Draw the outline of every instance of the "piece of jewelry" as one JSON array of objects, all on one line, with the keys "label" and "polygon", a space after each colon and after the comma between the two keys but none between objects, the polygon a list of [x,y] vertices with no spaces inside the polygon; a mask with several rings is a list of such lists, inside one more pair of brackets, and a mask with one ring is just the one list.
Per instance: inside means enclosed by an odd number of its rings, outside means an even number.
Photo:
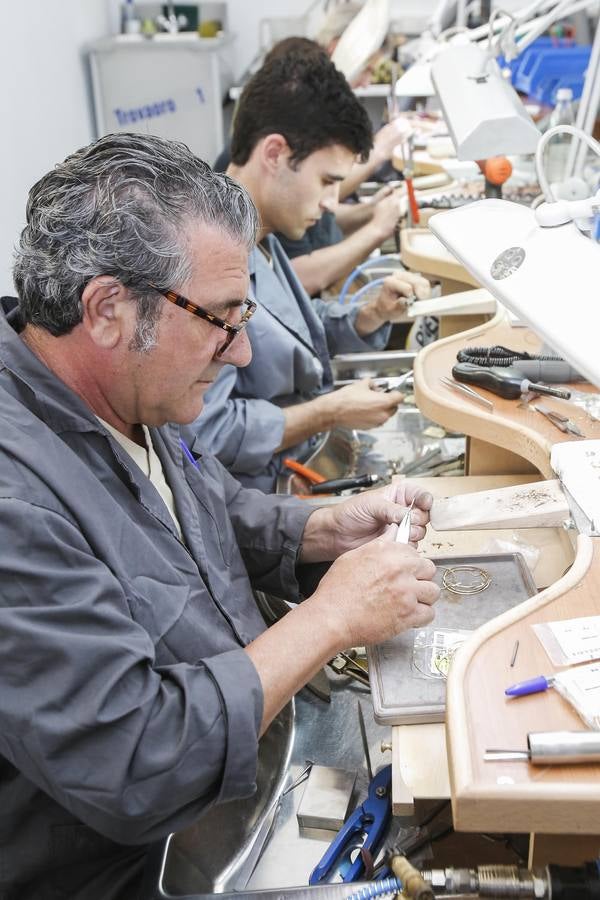
[{"label": "piece of jewelry", "polygon": [[[479,567],[470,565],[458,565],[445,568],[442,580],[443,587],[452,593],[463,595],[468,595],[480,593],[487,589],[491,583],[491,575],[485,570]],[[466,580],[458,580],[462,577],[466,576]]]}]

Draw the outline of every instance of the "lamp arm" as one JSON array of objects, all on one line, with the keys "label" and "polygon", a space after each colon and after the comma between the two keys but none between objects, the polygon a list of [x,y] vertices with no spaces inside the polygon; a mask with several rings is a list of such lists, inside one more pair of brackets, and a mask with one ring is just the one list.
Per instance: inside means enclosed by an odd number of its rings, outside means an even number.
[{"label": "lamp arm", "polygon": [[[506,40],[508,29],[512,27],[515,31],[511,38],[512,46],[503,47],[507,60],[513,60],[521,53],[535,40],[541,35],[555,22],[594,4],[597,0],[580,0],[574,3],[570,0],[561,0],[546,14],[540,16],[533,21],[528,22],[524,21],[524,12],[516,15],[515,19],[519,22],[519,27],[515,28],[510,22],[496,40],[496,47],[501,47]],[[523,34],[524,34],[517,43],[515,39],[518,34]]]},{"label": "lamp arm", "polygon": [[[529,24],[527,20],[536,13],[552,8],[556,5],[557,0],[535,0],[522,10],[512,14],[512,18],[519,22],[519,26],[522,28],[524,23]],[[478,41],[488,37],[490,29],[490,21],[469,31],[469,39],[472,41]],[[493,30],[501,32],[511,21],[506,18],[502,19],[498,18],[493,22]]]},{"label": "lamp arm", "polygon": [[547,203],[557,202],[545,173],[544,166],[544,154],[546,146],[553,137],[559,134],[567,133],[582,140],[600,157],[600,143],[580,129],[570,125],[558,125],[544,133],[539,142],[536,151],[535,159],[536,171],[540,186]]}]

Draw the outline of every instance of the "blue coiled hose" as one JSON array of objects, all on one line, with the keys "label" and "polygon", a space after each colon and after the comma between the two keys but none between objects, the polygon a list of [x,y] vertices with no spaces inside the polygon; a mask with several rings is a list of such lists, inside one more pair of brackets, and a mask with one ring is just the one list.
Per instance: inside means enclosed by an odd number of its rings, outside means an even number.
[{"label": "blue coiled hose", "polygon": [[360,300],[363,295],[367,293],[372,289],[382,286],[386,279],[382,277],[373,280],[364,285],[355,293],[350,297],[350,303],[353,304]]},{"label": "blue coiled hose", "polygon": [[346,297],[348,290],[356,278],[367,269],[382,264],[380,263],[391,261],[398,262],[398,255],[388,254],[375,257],[371,257],[354,269],[347,278],[342,287],[338,300],[338,302],[342,303],[346,302]]},{"label": "blue coiled hose", "polygon": [[372,882],[358,890],[347,898],[347,900],[368,900],[371,898],[380,897],[387,894],[394,894],[399,893],[402,889],[402,885],[400,880],[394,877],[390,877],[382,880]]}]

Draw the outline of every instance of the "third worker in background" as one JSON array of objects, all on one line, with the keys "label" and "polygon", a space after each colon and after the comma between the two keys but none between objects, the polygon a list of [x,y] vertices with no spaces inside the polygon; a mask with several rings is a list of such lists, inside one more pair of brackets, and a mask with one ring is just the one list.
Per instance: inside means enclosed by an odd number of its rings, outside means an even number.
[{"label": "third worker in background", "polygon": [[286,455],[304,461],[316,446],[316,436],[335,427],[367,429],[384,423],[396,410],[403,397],[397,390],[385,393],[375,390],[368,378],[334,392],[330,357],[338,353],[380,350],[388,344],[391,323],[404,317],[407,298],[428,296],[429,283],[420,276],[403,271],[388,277],[375,298],[361,305],[346,305],[309,298],[273,232],[298,240],[337,196],[340,182],[349,175],[355,162],[367,159],[374,139],[368,117],[343,76],[323,54],[292,53],[271,60],[254,75],[242,94],[236,115],[228,173],[247,189],[257,207],[261,223],[258,244],[250,256],[251,297],[260,305],[247,329],[254,355],[246,368],[225,367],[205,396],[205,406],[198,423],[198,449],[212,451],[242,484],[273,492]]}]

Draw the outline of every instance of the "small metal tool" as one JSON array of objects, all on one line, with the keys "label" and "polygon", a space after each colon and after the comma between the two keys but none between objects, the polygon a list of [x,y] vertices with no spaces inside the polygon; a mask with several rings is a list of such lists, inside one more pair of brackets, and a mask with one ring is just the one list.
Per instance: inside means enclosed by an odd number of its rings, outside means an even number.
[{"label": "small metal tool", "polygon": [[414,503],[414,498],[398,526],[395,542],[404,544],[408,544],[410,540],[411,518],[411,513]]},{"label": "small metal tool", "polygon": [[585,437],[576,424],[566,416],[550,409],[543,404],[539,403],[532,407],[543,415],[556,427],[563,433],[570,433],[580,437]]},{"label": "small metal tool", "polygon": [[520,643],[518,639],[517,641],[516,639],[512,654],[510,663],[510,667],[514,667],[516,660],[519,648]]},{"label": "small metal tool", "polygon": [[[346,676],[358,682],[364,686],[370,689],[370,684],[367,670],[357,660],[347,653],[340,651],[328,664],[336,674]],[[349,652],[354,654],[354,651]]]},{"label": "small metal tool", "polygon": [[403,146],[403,168],[402,173],[405,179],[408,201],[408,207],[407,214],[409,228],[419,224],[420,218],[418,205],[414,189],[413,178],[415,167],[413,152],[414,150],[414,139],[415,137],[414,132],[408,135]]},{"label": "small metal tool", "polygon": [[466,397],[466,398],[478,403],[488,409],[492,411],[494,410],[493,402],[488,399],[483,397],[474,390],[462,384],[460,384],[444,376],[440,378],[440,381],[447,387]]},{"label": "small metal tool", "polygon": [[285,796],[307,780],[314,765],[313,760],[306,760],[306,766],[294,780],[281,792],[281,797]]},{"label": "small metal tool", "polygon": [[401,471],[403,475],[407,475],[428,467],[431,462],[441,456],[442,451],[440,446],[432,448],[419,457],[402,467]]},{"label": "small metal tool", "polygon": [[369,779],[370,783],[373,779],[373,774],[369,749],[365,723],[364,721],[364,717],[360,701],[357,700],[357,711],[359,726],[365,759]]},{"label": "small metal tool", "polygon": [[536,765],[574,764],[593,763],[600,763],[600,731],[561,731],[557,732],[543,732],[531,733],[527,734],[528,750],[489,749],[484,753],[484,761],[512,761],[527,760]]},{"label": "small metal tool", "polygon": [[414,373],[412,369],[399,376],[392,376],[388,379],[382,380],[378,380],[375,384],[375,389],[385,392],[395,391],[399,391],[403,389],[410,390],[412,389],[412,382],[414,378]]}]

